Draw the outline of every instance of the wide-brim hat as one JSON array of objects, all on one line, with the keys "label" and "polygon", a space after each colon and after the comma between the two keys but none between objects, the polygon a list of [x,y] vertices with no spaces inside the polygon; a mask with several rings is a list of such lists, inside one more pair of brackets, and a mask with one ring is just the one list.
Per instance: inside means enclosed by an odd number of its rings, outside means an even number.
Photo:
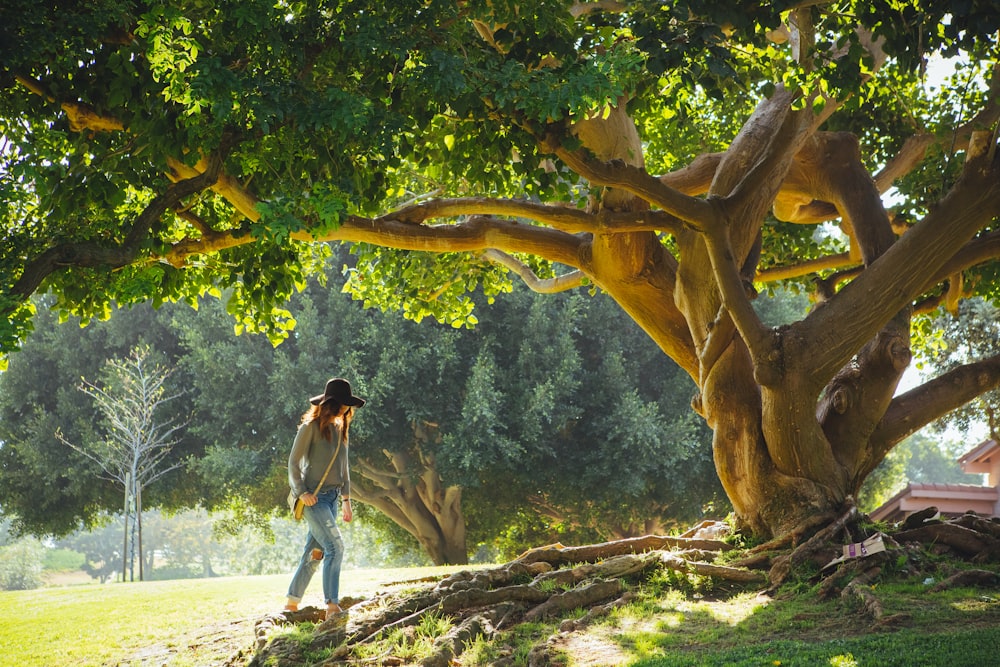
[{"label": "wide-brim hat", "polygon": [[335,401],[342,405],[357,407],[362,407],[366,402],[366,400],[353,395],[350,384],[347,380],[340,378],[335,378],[329,380],[326,384],[325,390],[323,394],[310,398],[311,405],[321,405],[330,401]]}]

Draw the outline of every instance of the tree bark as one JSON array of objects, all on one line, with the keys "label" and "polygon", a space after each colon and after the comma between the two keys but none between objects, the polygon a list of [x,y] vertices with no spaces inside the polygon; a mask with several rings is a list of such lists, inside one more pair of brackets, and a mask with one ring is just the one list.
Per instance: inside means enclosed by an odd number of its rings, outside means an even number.
[{"label": "tree bark", "polygon": [[465,521],[461,506],[462,490],[460,486],[445,486],[436,467],[434,457],[426,453],[420,445],[420,438],[427,436],[414,424],[414,441],[408,449],[382,451],[390,468],[378,467],[369,457],[356,460],[355,469],[362,479],[355,482],[352,492],[355,498],[376,508],[414,537],[436,565],[468,564]]}]

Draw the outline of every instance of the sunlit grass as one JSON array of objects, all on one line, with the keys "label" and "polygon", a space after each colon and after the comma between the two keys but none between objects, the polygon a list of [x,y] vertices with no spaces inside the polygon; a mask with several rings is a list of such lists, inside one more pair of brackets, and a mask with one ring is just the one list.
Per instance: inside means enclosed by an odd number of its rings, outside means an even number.
[{"label": "sunlit grass", "polygon": [[[877,586],[877,594],[888,614],[899,615],[899,622],[876,628],[849,599],[820,600],[813,589],[772,599],[752,592],[716,597],[658,586],[637,587],[634,600],[609,612],[581,631],[566,633],[553,649],[564,666],[606,664],[634,667],[679,667],[683,665],[879,667],[906,666],[981,667],[1000,654],[1000,600],[990,591],[959,589],[930,594],[925,586],[912,583]],[[255,620],[282,607],[288,575],[104,585],[92,584],[0,594],[0,666],[43,665],[158,665],[182,667],[223,664],[232,654],[233,646],[250,647]],[[532,649],[558,635],[561,618],[514,626],[491,639],[475,639],[456,663],[468,667],[506,661],[526,665]],[[356,650],[353,657],[376,665],[388,653],[416,665],[434,651],[434,642],[452,628],[456,619],[430,612],[416,626],[395,630],[368,648]],[[442,575],[460,568],[425,568],[388,571],[346,571],[341,585],[345,594],[369,595],[390,587],[394,592],[425,575]],[[310,644],[312,624],[276,628],[275,632]],[[323,605],[318,578],[305,597],[304,604]],[[329,656],[332,647],[310,653],[303,658],[314,663]],[[580,618],[585,610],[575,609],[564,618]]]},{"label": "sunlit grass", "polygon": [[[724,665],[728,667],[803,666],[859,667],[864,666],[980,667],[995,662],[1000,651],[1000,600],[965,588],[928,595],[925,588],[911,584],[879,586],[878,595],[889,615],[899,613],[899,625],[874,626],[848,599],[819,600],[815,594],[803,593],[772,600],[754,593],[744,593],[725,600],[689,599],[670,592],[655,600],[647,598],[616,612],[614,620],[619,644],[629,655],[628,667],[678,667],[692,665]],[[655,626],[651,628],[648,618],[656,618]]]},{"label": "sunlit grass", "polygon": [[[144,661],[176,667],[219,664],[232,655],[232,637],[243,637],[247,646],[253,641],[253,623],[262,616],[281,610],[291,574],[263,576],[82,585],[0,593],[0,666],[72,665],[82,667],[115,664],[127,665]],[[464,568],[452,567],[390,570],[345,570],[341,588],[346,595],[370,595],[393,583],[433,575],[442,575]],[[323,606],[320,577],[315,577],[302,604]]]}]

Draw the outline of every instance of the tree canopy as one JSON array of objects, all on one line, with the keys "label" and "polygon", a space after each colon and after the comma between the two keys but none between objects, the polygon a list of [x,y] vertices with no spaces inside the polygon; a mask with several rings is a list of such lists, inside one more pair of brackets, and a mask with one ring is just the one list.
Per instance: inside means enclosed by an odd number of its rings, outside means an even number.
[{"label": "tree canopy", "polygon": [[[244,328],[264,330],[277,340],[295,325],[282,304],[315,271],[330,242],[350,242],[358,256],[348,288],[363,302],[459,325],[474,324],[472,292],[495,298],[516,276],[542,292],[588,285],[609,294],[699,386],[693,406],[713,431],[715,468],[743,526],[764,537],[840,511],[896,442],[1000,383],[1000,354],[969,362],[898,397],[893,394],[908,363],[914,315],[974,294],[996,300],[1000,182],[997,35],[1000,19],[993,2],[866,1],[708,2],[596,1],[204,2],[97,2],[61,7],[21,0],[5,3],[2,18],[2,270],[0,348],[12,352],[29,332],[34,292],[51,290],[63,312],[103,318],[112,304],[187,300],[228,289],[228,307]],[[780,328],[764,325],[750,304],[763,287],[781,280],[807,284],[818,300],[810,314]],[[934,57],[956,58],[960,66],[943,85],[930,85],[925,68]]]}]

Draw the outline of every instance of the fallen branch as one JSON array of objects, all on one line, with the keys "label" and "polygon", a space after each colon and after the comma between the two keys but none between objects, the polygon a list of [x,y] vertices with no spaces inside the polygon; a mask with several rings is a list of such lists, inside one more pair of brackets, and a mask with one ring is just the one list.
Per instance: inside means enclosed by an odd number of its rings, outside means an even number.
[{"label": "fallen branch", "polygon": [[948,523],[931,524],[897,533],[894,538],[899,542],[917,542],[945,545],[964,557],[979,561],[993,560],[1000,556],[1000,540],[988,534],[954,523]]},{"label": "fallen branch", "polygon": [[868,572],[862,574],[854,579],[842,590],[841,597],[845,599],[855,597],[860,599],[864,613],[877,622],[883,618],[884,610],[880,602],[869,586],[870,581],[881,572],[881,568],[876,568]]},{"label": "fallen branch", "polygon": [[618,598],[605,604],[593,606],[588,610],[584,616],[574,619],[567,619],[562,622],[559,627],[560,633],[566,633],[576,631],[585,628],[597,620],[605,616],[613,610],[623,606],[631,602],[636,598],[636,594],[631,591],[627,591]]},{"label": "fallen branch", "polygon": [[558,594],[552,596],[526,613],[524,618],[525,622],[532,622],[608,600],[621,594],[623,586],[621,581],[617,579],[602,580]]},{"label": "fallen branch", "polygon": [[422,667],[450,667],[453,663],[453,659],[463,652],[464,647],[480,637],[489,637],[493,635],[494,631],[492,620],[488,615],[481,615],[477,614],[464,620],[434,642],[434,652],[420,663]]}]

